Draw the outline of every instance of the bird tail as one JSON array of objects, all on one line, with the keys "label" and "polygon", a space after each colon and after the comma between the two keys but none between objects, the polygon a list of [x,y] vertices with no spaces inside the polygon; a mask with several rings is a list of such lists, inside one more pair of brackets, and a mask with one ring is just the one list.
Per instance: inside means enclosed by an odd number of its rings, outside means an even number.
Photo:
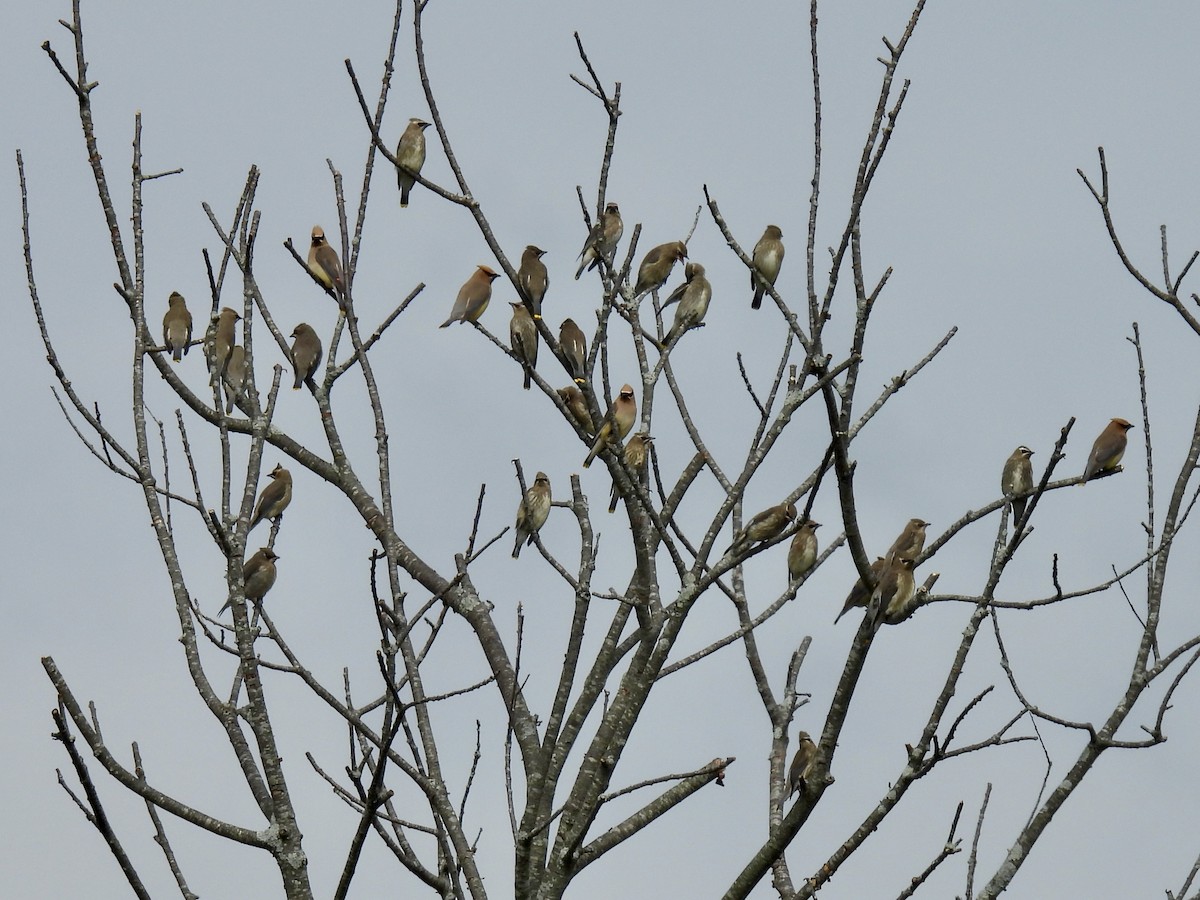
[{"label": "bird tail", "polygon": [[532,372],[530,368],[526,365],[524,376],[524,382],[523,386],[524,390],[530,390],[531,386],[531,378]]},{"label": "bird tail", "polygon": [[401,208],[407,208],[409,204],[409,197],[411,186],[409,185],[401,185],[400,204]]},{"label": "bird tail", "polygon": [[515,545],[512,554],[512,559],[518,559],[523,545],[525,536],[518,530],[516,537]]},{"label": "bird tail", "polygon": [[752,302],[752,309],[759,309],[761,306],[765,291],[761,286],[756,287]]},{"label": "bird tail", "polygon": [[604,442],[602,438],[596,441],[582,464],[583,468],[589,468],[591,464],[598,454]]},{"label": "bird tail", "polygon": [[452,324],[452,323],[456,321],[455,317],[453,315],[440,325],[439,328],[445,328]]},{"label": "bird tail", "polygon": [[615,513],[618,502],[618,490],[615,482],[614,482],[611,489],[610,502],[608,509],[608,513]]}]

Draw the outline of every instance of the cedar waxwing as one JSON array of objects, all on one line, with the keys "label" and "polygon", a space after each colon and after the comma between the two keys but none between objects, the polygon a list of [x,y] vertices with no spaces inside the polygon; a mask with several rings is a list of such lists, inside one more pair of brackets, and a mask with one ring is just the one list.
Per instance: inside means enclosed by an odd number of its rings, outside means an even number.
[{"label": "cedar waxwing", "polygon": [[479,265],[473,274],[461,287],[449,318],[438,327],[444,328],[455,322],[478,321],[489,303],[492,292],[492,282],[498,277],[498,273],[485,265]]},{"label": "cedar waxwing", "polygon": [[760,284],[758,276],[773,286],[778,276],[785,253],[785,249],[781,240],[782,234],[778,226],[768,225],[753,251],[752,260],[754,269],[751,273],[751,286],[754,291],[752,302],[752,309],[759,309],[766,289]]},{"label": "cedar waxwing", "polygon": [[790,581],[797,581],[812,568],[816,561],[818,553],[818,547],[815,530],[820,527],[820,523],[810,520],[805,520],[795,534],[789,547],[787,562]]},{"label": "cedar waxwing", "polygon": [[305,322],[296,326],[291,335],[294,339],[291,348],[291,359],[294,371],[294,390],[298,390],[303,382],[312,390],[316,391],[316,385],[313,377],[321,362],[323,355],[322,342],[313,328]]},{"label": "cedar waxwing", "polygon": [[582,430],[591,437],[595,435],[595,427],[586,403],[586,399],[580,390],[574,383],[566,387],[558,389],[557,392],[563,401],[572,417]]},{"label": "cedar waxwing", "polygon": [[164,317],[163,324],[163,335],[165,348],[172,353],[173,362],[179,362],[188,350],[188,346],[192,338],[192,317],[186,306],[185,298],[177,292],[172,292],[169,297],[169,308]]},{"label": "cedar waxwing", "polygon": [[1024,444],[1015,449],[1003,467],[1001,485],[1003,495],[1010,500],[1012,512],[1012,525],[1016,525],[1023,515],[1027,502],[1027,497],[1017,495],[1027,494],[1033,490],[1033,472],[1030,458],[1034,452]]},{"label": "cedar waxwing", "polygon": [[[648,473],[647,465],[649,447],[653,440],[652,436],[645,432],[639,432],[630,438],[623,451],[625,464],[639,484],[645,484]],[[614,513],[618,502],[618,490],[615,480],[612,486],[608,511]]]},{"label": "cedar waxwing", "polygon": [[542,303],[548,287],[548,270],[540,258],[547,252],[533,245],[527,245],[523,253],[518,273],[518,284],[523,294],[529,300],[534,318],[542,318]]},{"label": "cedar waxwing", "polygon": [[663,305],[663,309],[674,302],[679,301],[672,326],[663,339],[663,347],[671,343],[672,339],[682,335],[685,331],[700,325],[707,311],[712,295],[711,285],[705,276],[705,269],[700,263],[690,262],[685,267],[686,281],[674,291]]},{"label": "cedar waxwing", "polygon": [[528,488],[518,507],[515,526],[516,538],[512,558],[517,559],[523,546],[533,543],[533,539],[547,520],[552,501],[550,481],[546,473],[538,471],[535,477],[534,484]]},{"label": "cedar waxwing", "polygon": [[252,531],[258,523],[265,519],[277,521],[292,500],[292,474],[278,463],[269,474],[271,482],[263,488],[259,495],[253,514],[248,531]]},{"label": "cedar waxwing", "polygon": [[606,414],[595,441],[583,464],[583,468],[588,468],[604,446],[611,441],[623,439],[630,431],[636,419],[636,402],[633,389],[629,384],[624,384]]},{"label": "cedar waxwing", "polygon": [[788,772],[788,798],[798,792],[804,792],[806,788],[806,782],[817,759],[818,749],[807,732],[801,731],[797,736],[797,749]]},{"label": "cedar waxwing", "polygon": [[578,280],[585,269],[594,269],[602,257],[611,265],[612,256],[623,233],[623,223],[616,203],[610,202],[599,219],[593,226],[579,256],[581,262],[574,278]]},{"label": "cedar waxwing", "polygon": [[314,226],[311,235],[311,242],[307,263],[309,269],[326,288],[332,288],[340,307],[345,310],[345,294],[346,288],[341,265],[337,254],[333,247],[329,245],[321,226]]},{"label": "cedar waxwing", "polygon": [[524,389],[529,391],[531,384],[531,374],[536,365],[539,338],[537,329],[529,312],[523,302],[509,302],[514,311],[510,324],[510,342],[512,351],[520,360],[524,368]]},{"label": "cedar waxwing", "polygon": [[687,259],[687,247],[682,241],[673,241],[654,247],[645,256],[639,267],[638,276],[632,299],[636,302],[643,294],[659,288],[667,281],[677,260]]},{"label": "cedar waxwing", "polygon": [[237,400],[241,398],[245,385],[247,373],[247,361],[243,345],[237,345],[232,348],[224,377],[224,386],[227,403],[226,414],[232,413]]},{"label": "cedar waxwing", "polygon": [[559,342],[567,364],[567,368],[576,383],[581,384],[586,383],[586,371],[587,353],[586,338],[583,332],[571,318],[566,318],[560,327]]},{"label": "cedar waxwing", "polygon": [[236,311],[227,307],[223,307],[218,315],[209,356],[210,363],[214,378],[218,380],[224,377],[236,339],[235,329],[236,322],[242,318]]},{"label": "cedar waxwing", "polygon": [[1111,470],[1117,467],[1122,458],[1127,446],[1127,431],[1135,426],[1123,418],[1113,418],[1097,438],[1094,444],[1083,474],[1084,484],[1098,473]]},{"label": "cedar waxwing", "polygon": [[[400,165],[419,174],[426,159],[426,143],[423,131],[431,124],[413,116],[399,140],[395,156]],[[397,168],[398,185],[401,193],[399,205],[403,208],[408,206],[411,189],[416,182],[412,175],[405,172],[403,168]]]},{"label": "cedar waxwing", "polygon": [[[263,547],[244,563],[243,571],[244,594],[247,601],[260,601],[275,583],[277,573],[274,561],[280,558],[269,547]],[[217,614],[219,615],[231,606],[233,599],[229,599]]]},{"label": "cedar waxwing", "polygon": [[[846,599],[842,610],[835,619],[834,625],[851,609],[855,607],[866,607],[871,594],[860,577],[856,582]],[[878,557],[875,562],[871,564],[870,569],[877,583],[882,573],[887,560],[883,557]]]},{"label": "cedar waxwing", "polygon": [[911,610],[911,604],[915,595],[915,580],[913,574],[914,560],[906,556],[899,556],[886,565],[880,577],[878,586],[872,596],[868,607],[876,628],[880,623],[897,624],[905,619]]},{"label": "cedar waxwing", "polygon": [[749,522],[735,537],[727,552],[743,553],[753,543],[770,540],[780,535],[797,516],[797,509],[794,502],[771,507],[754,516]]},{"label": "cedar waxwing", "polygon": [[915,560],[919,557],[923,549],[926,537],[926,529],[930,523],[924,521],[918,518],[914,518],[909,520],[904,529],[889,549],[885,557],[889,562],[902,556]]}]

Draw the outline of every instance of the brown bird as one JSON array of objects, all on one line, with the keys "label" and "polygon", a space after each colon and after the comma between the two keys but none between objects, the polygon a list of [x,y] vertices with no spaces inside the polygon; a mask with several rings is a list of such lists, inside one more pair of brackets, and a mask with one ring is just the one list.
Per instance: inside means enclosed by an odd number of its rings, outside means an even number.
[{"label": "brown bird", "polygon": [[[625,465],[633,475],[637,483],[642,484],[646,483],[648,472],[648,452],[654,437],[643,431],[632,436],[624,448],[623,454]],[[612,486],[608,511],[611,513],[615,512],[619,497],[616,481]]]},{"label": "brown bird", "polygon": [[1027,502],[1027,497],[1018,495],[1027,494],[1033,490],[1033,471],[1030,457],[1035,453],[1025,445],[1017,447],[1007,460],[1003,468],[1001,483],[1002,493],[1010,502],[1012,513],[1012,522],[1014,526],[1022,519]]},{"label": "brown bird", "polygon": [[797,792],[803,793],[807,786],[807,781],[817,760],[818,748],[807,732],[801,731],[797,736],[797,749],[789,768],[788,775],[789,798]]},{"label": "brown bird", "polygon": [[184,297],[175,291],[169,295],[169,307],[164,317],[163,324],[164,345],[172,354],[173,361],[178,362],[186,355],[193,331],[191,315],[187,308]]},{"label": "brown bird", "polygon": [[248,531],[252,531],[264,518],[276,522],[290,503],[292,498],[292,474],[278,463],[269,474],[271,482],[263,488],[259,495]]},{"label": "brown bird", "polygon": [[540,258],[547,252],[533,245],[527,245],[523,252],[518,274],[518,284],[524,296],[528,299],[535,319],[542,318],[542,303],[548,287],[548,270]]},{"label": "brown bird", "polygon": [[444,328],[455,322],[478,321],[489,304],[492,292],[492,282],[498,277],[498,273],[485,265],[479,265],[471,276],[461,287],[449,318],[438,327]]},{"label": "brown bird", "polygon": [[573,383],[563,388],[558,389],[557,392],[574,420],[587,435],[594,436],[595,432],[595,427],[586,403],[586,399],[580,389]]},{"label": "brown bird", "polygon": [[[851,609],[855,607],[866,607],[871,595],[861,577],[856,582],[846,599],[842,610],[835,619],[834,625]],[[877,584],[887,562],[884,557],[878,557],[875,562],[871,564],[870,570]]]},{"label": "brown bird", "polygon": [[643,294],[659,288],[667,281],[676,262],[687,258],[687,247],[682,241],[675,241],[656,246],[648,252],[639,266],[638,277],[632,299],[636,302]]},{"label": "brown bird", "polygon": [[795,534],[789,547],[787,560],[790,581],[797,581],[812,568],[816,561],[818,553],[818,547],[815,530],[820,527],[820,523],[810,520],[805,520]]},{"label": "brown bird", "polygon": [[915,580],[913,575],[914,559],[901,555],[886,565],[880,577],[878,586],[872,595],[869,604],[869,614],[876,629],[880,623],[897,624],[907,618],[914,607],[911,605],[915,595]]},{"label": "brown bird", "polygon": [[1093,446],[1083,474],[1084,483],[1094,478],[1097,474],[1115,469],[1121,461],[1127,446],[1127,431],[1135,426],[1123,418],[1113,418],[1097,438]]},{"label": "brown bird", "polygon": [[619,241],[623,234],[623,223],[616,203],[611,202],[607,204],[604,212],[593,226],[579,256],[581,261],[574,278],[578,280],[585,269],[595,269],[602,257],[611,267],[613,254]]},{"label": "brown bird", "polygon": [[[400,207],[408,207],[410,191],[416,182],[411,173],[420,173],[426,158],[426,140],[423,132],[431,124],[413,116],[399,139],[395,156],[401,167],[397,167],[397,178],[400,191]],[[406,173],[405,168],[411,171]]]},{"label": "brown bird", "polygon": [[754,268],[751,272],[750,282],[753,290],[752,309],[760,309],[766,288],[760,283],[759,276],[767,283],[774,287],[785,253],[785,249],[781,239],[782,233],[778,226],[768,225],[753,251],[752,259]]},{"label": "brown bird", "polygon": [[560,328],[559,340],[567,370],[577,384],[586,384],[587,349],[585,334],[571,318],[566,318]]},{"label": "brown bird", "polygon": [[755,515],[749,522],[735,537],[727,552],[742,553],[754,543],[772,540],[780,535],[797,516],[797,509],[794,502],[771,507]]},{"label": "brown bird", "polygon": [[613,441],[622,440],[630,431],[636,419],[636,402],[633,389],[629,384],[624,384],[607,412],[601,425],[595,441],[582,466],[587,469],[603,447]]},{"label": "brown bird", "polygon": [[240,399],[244,390],[248,368],[244,347],[238,345],[233,347],[230,353],[224,377],[224,387],[227,404],[226,409],[227,414],[232,413],[236,402]]},{"label": "brown bird", "polygon": [[208,355],[213,376],[214,384],[223,378],[228,366],[233,347],[236,339],[236,322],[242,318],[236,311],[227,307],[223,307],[218,315]]},{"label": "brown bird", "polygon": [[[275,561],[280,558],[270,547],[263,547],[243,564],[243,574],[244,594],[246,601],[259,602],[271,588],[275,582],[277,574]],[[233,598],[229,598],[219,611],[218,616],[231,606]]]},{"label": "brown bird", "polygon": [[703,265],[695,262],[688,262],[685,268],[685,282],[675,289],[663,305],[663,309],[675,302],[679,302],[672,326],[663,339],[663,348],[688,330],[700,326],[709,306],[713,289],[706,277]]},{"label": "brown bird", "polygon": [[889,562],[901,556],[909,557],[914,560],[918,559],[923,549],[926,537],[926,529],[930,523],[924,521],[918,518],[914,518],[909,520],[905,527],[889,549],[885,556]]},{"label": "brown bird", "polygon": [[291,359],[294,371],[294,390],[298,390],[303,382],[313,391],[317,390],[313,376],[322,361],[323,349],[320,338],[312,327],[302,322],[297,325],[290,335],[294,338],[291,349]]},{"label": "brown bird", "polygon": [[509,325],[511,350],[521,362],[524,369],[524,390],[530,390],[532,371],[536,365],[538,350],[538,332],[529,311],[521,301],[509,302],[514,311]]},{"label": "brown bird", "polygon": [[309,269],[327,289],[332,289],[339,305],[342,309],[346,309],[346,288],[342,268],[337,253],[327,241],[321,226],[314,226],[311,233],[311,241],[307,263]]},{"label": "brown bird", "polygon": [[516,538],[512,558],[518,558],[522,547],[533,543],[534,537],[547,520],[552,501],[550,481],[545,473],[539,471],[535,477],[534,484],[527,489],[523,498],[518,507],[515,526]]}]

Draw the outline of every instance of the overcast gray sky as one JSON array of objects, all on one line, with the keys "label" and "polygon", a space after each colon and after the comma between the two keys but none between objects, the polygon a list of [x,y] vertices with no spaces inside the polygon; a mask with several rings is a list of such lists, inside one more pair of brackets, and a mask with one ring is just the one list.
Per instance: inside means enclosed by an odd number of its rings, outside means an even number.
[{"label": "overcast gray sky", "polygon": [[[1081,471],[1093,437],[1113,415],[1136,422],[1124,475],[1047,497],[1000,593],[1008,600],[1047,595],[1054,553],[1067,589],[1097,582],[1142,553],[1146,468],[1130,322],[1142,325],[1159,479],[1174,479],[1198,401],[1195,338],[1122,271],[1077,168],[1097,174],[1096,146],[1107,148],[1114,211],[1128,250],[1149,277],[1161,277],[1158,225],[1168,225],[1174,272],[1199,243],[1195,54],[1200,6],[1180,3],[929,4],[899,72],[913,84],[862,220],[867,281],[894,267],[868,338],[859,407],[957,325],[951,346],[886,408],[854,450],[867,549],[883,548],[911,515],[931,520],[933,534],[997,496],[1000,467],[1017,443],[1029,443],[1041,465],[1069,416],[1078,419],[1062,474]],[[24,151],[38,286],[63,365],[117,434],[129,438],[129,329],[70,91],[38,46],[47,38],[69,60],[68,4],[13,4],[0,37],[0,132],[10,156],[0,199],[11,373],[4,395],[7,607],[0,672],[6,687],[2,794],[8,827],[0,854],[6,896],[128,896],[104,846],[54,781],[67,758],[50,738],[53,697],[38,660],[52,654],[82,698],[94,700],[115,753],[139,740],[151,781],[218,816],[260,827],[228,751],[186,680],[170,591],[139,491],[88,456],[59,414],[24,286],[14,148]],[[604,82],[621,81],[623,113],[609,191],[646,247],[687,234],[707,184],[744,247],[777,221],[790,247],[778,288],[801,304],[812,129],[807,7],[787,2],[490,3],[434,0],[424,21],[431,80],[459,159],[510,260],[529,242],[548,249],[547,318],[590,320],[598,282],[570,278],[584,234],[574,187],[593,203],[606,123],[598,104],[567,77],[583,71],[571,35],[579,31]],[[307,320],[327,335],[336,311],[280,246],[318,224],[337,230],[328,157],[356,201],[368,139],[342,62],[348,56],[373,98],[392,20],[389,4],[171,3],[131,2],[83,6],[99,138],[126,237],[133,111],[143,111],[145,170],[185,169],[146,187],[147,309],[180,290],[201,319],[208,295],[200,248],[218,249],[202,201],[228,222],[251,164],[262,168],[257,276],[281,325]],[[445,572],[464,543],[481,482],[489,485],[483,532],[510,525],[517,494],[510,459],[547,471],[561,497],[584,452],[539,394],[519,391],[519,372],[466,326],[437,331],[462,280],[490,256],[469,215],[418,188],[404,211],[385,172],[376,180],[354,292],[359,316],[374,324],[420,281],[428,287],[374,353],[387,390],[402,535]],[[656,691],[614,785],[736,755],[725,789],[710,788],[578,879],[578,897],[715,896],[764,837],[768,726],[737,645]],[[1039,844],[1009,893],[1014,897],[1141,897],[1177,887],[1200,849],[1195,682],[1176,694],[1165,746],[1107,755]],[[823,802],[789,856],[798,879],[825,859],[893,781],[941,683],[970,608],[946,602],[926,609],[874,646]],[[347,665],[370,696],[377,634],[364,584],[369,534],[316,478],[299,473],[271,604],[301,654],[333,685]],[[1028,743],[949,765],[919,785],[821,897],[892,897],[937,853],[959,799],[967,836],[986,783],[995,784],[979,869],[990,876],[1034,803],[1044,760]],[[705,212],[688,248],[715,286],[707,327],[688,336],[672,360],[719,455],[737,460],[755,415],[737,376],[736,351],[760,384],[773,372],[784,335],[771,304],[751,316],[745,271]],[[1140,631],[1117,590],[1030,615],[1003,616],[1009,648],[1035,703],[1073,720],[1103,717],[1120,694]],[[820,249],[836,239],[881,75],[882,34],[898,39],[911,11],[904,1],[829,3],[821,15],[824,164]],[[283,677],[271,685],[318,896],[334,886],[352,820],[302,760],[309,749],[333,772],[344,765],[345,729]],[[830,624],[855,576],[844,550],[823,567],[760,641],[777,684],[799,639],[814,637],[799,683],[814,699],[796,723],[818,726],[856,626]],[[549,674],[557,659],[570,601],[538,560],[495,552],[472,569],[500,610],[523,602]],[[193,885],[203,896],[266,896],[278,885],[269,861],[167,821]],[[823,415],[814,407],[748,491],[748,512],[777,502],[821,459]],[[476,718],[484,718],[484,777],[500,773],[503,727],[491,692],[438,713],[463,739],[447,751],[449,771],[466,775]],[[984,585],[994,517],[937,555],[938,593],[974,593]],[[101,778],[102,792],[156,897],[172,891],[140,803]],[[474,820],[493,897],[510,893],[511,851],[500,794],[482,789]],[[222,603],[222,560],[198,523],[181,514],[176,523],[191,590],[210,612]],[[1192,593],[1197,541],[1189,532],[1177,548],[1162,634],[1165,648],[1200,629]],[[623,586],[628,572],[627,527],[601,510],[609,478],[596,466],[582,480],[605,537],[597,586]],[[409,115],[424,115],[408,12],[384,131],[393,142]],[[978,641],[964,691],[998,685],[981,714],[980,736],[1014,711],[991,640]],[[461,625],[432,667],[441,690],[472,682],[485,668]],[[687,626],[680,655],[736,627],[732,610],[713,596]],[[285,391],[276,422],[319,447],[322,437],[310,395]],[[747,582],[759,608],[780,589],[783,547],[748,565]],[[395,892],[394,867],[372,846],[354,897]],[[675,470],[690,455],[676,417],[662,403],[658,450]],[[215,438],[189,420],[208,493],[217,496],[219,450]],[[1052,733],[1053,784],[1079,752],[1079,737]],[[930,882],[931,897],[962,891],[965,853]],[[483,324],[503,335],[513,289],[500,282]],[[155,384],[148,400],[177,450],[172,397]],[[450,187],[453,178],[431,130],[427,177]],[[363,411],[357,384],[337,389],[349,422]],[[574,559],[572,531],[543,531],[551,549]],[[826,340],[845,335],[853,312],[843,295]],[[613,378],[634,381],[632,354],[614,353]],[[197,388],[206,376],[196,351],[180,367]],[[265,384],[276,358],[264,341],[256,375]],[[533,677],[530,698],[545,705],[553,682]],[[373,450],[369,425],[352,444],[361,461]],[[829,490],[813,515],[837,522]],[[717,500],[711,482],[697,492],[697,510]],[[1126,588],[1138,608],[1145,579],[1135,575]],[[173,456],[173,483],[187,484],[182,457]],[[1132,715],[1127,737],[1154,712]]]}]

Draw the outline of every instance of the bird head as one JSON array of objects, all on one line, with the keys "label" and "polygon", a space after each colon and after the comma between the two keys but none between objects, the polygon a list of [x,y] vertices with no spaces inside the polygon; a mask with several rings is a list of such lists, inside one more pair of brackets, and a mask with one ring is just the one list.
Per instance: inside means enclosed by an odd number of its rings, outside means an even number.
[{"label": "bird head", "polygon": [[499,277],[499,274],[488,266],[484,265],[478,265],[478,271],[482,273],[487,278],[489,282]]},{"label": "bird head", "polygon": [[311,241],[314,246],[320,245],[326,241],[323,229],[319,225],[315,225],[312,229],[311,236]]}]

